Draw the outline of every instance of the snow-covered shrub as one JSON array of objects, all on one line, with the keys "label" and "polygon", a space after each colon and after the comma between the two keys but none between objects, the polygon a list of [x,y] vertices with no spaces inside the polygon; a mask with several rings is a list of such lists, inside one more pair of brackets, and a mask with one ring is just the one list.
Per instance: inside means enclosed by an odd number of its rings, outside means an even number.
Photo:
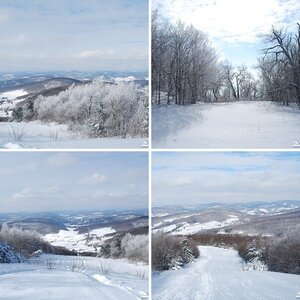
[{"label": "snow-covered shrub", "polygon": [[25,134],[25,126],[23,125],[18,125],[20,124],[12,126],[11,124],[11,129],[9,133],[10,138],[13,143],[18,143],[23,141],[23,138]]},{"label": "snow-covered shrub", "polygon": [[188,240],[173,236],[166,234],[162,232],[159,232],[152,235],[152,265],[154,270],[159,270],[159,271],[171,269],[180,269],[183,265],[192,261],[200,255],[199,251],[195,243]]},{"label": "snow-covered shrub", "polygon": [[21,122],[23,118],[23,111],[22,107],[15,107],[12,111],[11,119],[12,121]]},{"label": "snow-covered shrub", "polygon": [[243,267],[244,270],[257,270],[261,271],[268,270],[268,268],[266,262],[266,251],[265,246],[263,240],[254,240],[252,243],[242,250],[242,248],[239,249],[239,255],[244,259],[245,263]]},{"label": "snow-covered shrub", "polygon": [[69,124],[70,131],[81,126],[82,131],[93,137],[106,137],[117,136],[121,137],[134,136],[147,136],[148,130],[148,96],[146,90],[140,90],[136,85],[125,83],[116,84],[111,85],[95,79],[92,83],[73,86],[57,95],[47,97],[39,96],[35,101],[33,110],[35,114],[35,118],[47,122],[53,121],[60,123]]},{"label": "snow-covered shrub", "polygon": [[1,242],[0,243],[0,263],[20,263],[22,260],[20,255],[14,252],[8,244]]},{"label": "snow-covered shrub", "polygon": [[106,242],[107,243],[105,243],[100,246],[99,255],[100,257],[109,258],[111,254],[111,246],[110,244]]},{"label": "snow-covered shrub", "polygon": [[129,260],[136,261],[142,261],[147,263],[148,262],[149,250],[148,251],[149,245],[149,240],[147,235],[132,235],[128,233],[123,237],[121,246],[122,250],[122,256],[129,259]]},{"label": "snow-covered shrub", "polygon": [[115,258],[120,257],[122,251],[121,249],[122,237],[120,235],[116,235],[110,245],[110,256]]},{"label": "snow-covered shrub", "polygon": [[98,269],[101,274],[105,275],[109,274],[112,268],[112,262],[109,260],[101,260],[101,258],[98,262]]},{"label": "snow-covered shrub", "polygon": [[37,257],[41,256],[44,252],[43,250],[39,249],[38,250],[34,252],[31,256],[32,257]]},{"label": "snow-covered shrub", "polygon": [[74,272],[83,272],[85,270],[86,266],[85,262],[82,258],[78,257],[72,260],[71,267],[71,271]]},{"label": "snow-covered shrub", "polygon": [[189,240],[186,239],[181,242],[181,255],[183,262],[184,263],[188,263],[192,261],[196,258],[199,257],[200,253],[198,248],[195,242],[190,240]]},{"label": "snow-covered shrub", "polygon": [[104,242],[100,247],[99,256],[106,258],[126,258],[132,261],[138,262],[139,261],[148,263],[148,257],[149,253],[148,249],[149,243],[147,235],[134,235],[127,233],[122,237],[119,235],[117,235],[113,238]]},{"label": "snow-covered shrub", "polygon": [[33,253],[39,249],[47,253],[52,252],[52,248],[50,244],[44,241],[40,235],[36,231],[23,230],[15,227],[9,228],[7,224],[3,223],[1,228],[0,235],[0,242],[4,242],[11,246],[14,251],[16,251],[25,257],[30,257]]},{"label": "snow-covered shrub", "polygon": [[298,228],[279,237],[271,238],[267,240],[266,247],[266,263],[270,271],[283,272],[285,273],[300,274],[300,233]]},{"label": "snow-covered shrub", "polygon": [[35,114],[34,111],[34,100],[32,98],[28,98],[22,108],[23,110],[23,120],[28,121],[32,120],[33,119]]}]

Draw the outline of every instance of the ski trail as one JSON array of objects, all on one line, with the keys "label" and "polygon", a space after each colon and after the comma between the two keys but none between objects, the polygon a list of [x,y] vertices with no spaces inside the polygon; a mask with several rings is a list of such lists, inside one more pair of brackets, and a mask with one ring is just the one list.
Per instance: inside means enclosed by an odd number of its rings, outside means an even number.
[{"label": "ski trail", "polygon": [[201,255],[195,262],[191,263],[181,270],[177,271],[166,271],[153,278],[152,285],[153,300],[220,300],[237,300],[241,299],[250,300],[275,300],[294,299],[300,290],[300,275],[295,275],[263,271],[246,271],[242,270],[242,260],[234,250],[204,246],[200,248]]},{"label": "ski trail", "polygon": [[300,138],[300,111],[289,107],[285,107],[272,103],[244,101],[230,103],[208,104],[201,103],[184,107],[173,105],[167,107],[161,106],[154,106],[152,109],[152,144],[154,148],[229,148],[235,148],[239,149],[248,148],[300,148],[297,142]]}]

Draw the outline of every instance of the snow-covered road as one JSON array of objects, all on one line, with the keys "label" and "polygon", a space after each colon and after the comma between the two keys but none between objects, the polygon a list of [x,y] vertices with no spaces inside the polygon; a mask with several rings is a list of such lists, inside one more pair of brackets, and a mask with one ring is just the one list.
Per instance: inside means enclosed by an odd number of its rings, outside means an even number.
[{"label": "snow-covered road", "polygon": [[242,270],[242,259],[238,256],[237,251],[207,246],[200,246],[200,258],[179,271],[166,271],[157,276],[154,276],[152,280],[152,294],[154,300],[166,300],[170,299],[175,300],[241,300],[279,300],[296,299],[296,295],[300,292],[300,275],[295,275],[263,271],[248,271]]},{"label": "snow-covered road", "polygon": [[263,148],[293,148],[297,140],[300,140],[300,110],[293,108],[281,106],[270,102],[253,102],[242,101],[238,102],[214,104],[203,104],[203,103],[187,106],[154,106],[152,110],[152,144],[154,148],[233,148],[240,149]]}]

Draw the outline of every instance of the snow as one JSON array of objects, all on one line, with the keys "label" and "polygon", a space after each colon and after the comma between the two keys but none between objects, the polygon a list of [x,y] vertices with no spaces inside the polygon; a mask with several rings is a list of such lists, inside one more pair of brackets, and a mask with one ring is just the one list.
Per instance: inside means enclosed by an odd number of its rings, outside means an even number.
[{"label": "snow", "polygon": [[278,105],[274,103],[260,102],[241,101],[231,103],[207,104],[201,103],[188,106],[178,106],[174,105],[166,106],[154,106],[152,109],[152,135],[153,139],[152,144],[154,148],[234,148],[238,149],[247,148],[291,148],[296,145],[300,137],[300,110],[293,108]]},{"label": "snow", "polygon": [[[89,138],[77,135],[68,130],[68,126],[64,124],[57,124],[55,123],[45,124],[38,121],[34,121],[30,122],[0,122],[0,148],[13,149],[29,148],[50,149],[61,149],[65,148],[72,149],[106,149],[110,148],[119,149],[119,148],[126,149],[130,149],[135,148],[139,149],[148,147],[147,138]],[[13,136],[13,129],[17,132],[25,131],[23,135],[20,140],[16,140]]]},{"label": "snow", "polygon": [[7,92],[5,92],[1,94],[0,93],[0,98],[3,97],[7,97],[9,101],[10,100],[13,100],[17,98],[18,97],[23,96],[28,94],[25,90],[21,89],[17,90],[15,90]]},{"label": "snow", "polygon": [[92,234],[93,236],[93,234],[98,236],[99,237],[109,234],[117,232],[112,228],[110,227],[106,227],[104,228],[95,229],[91,231],[90,230],[90,234]]},{"label": "snow", "polygon": [[170,224],[172,225],[165,226],[157,229],[152,230],[154,233],[157,232],[161,231],[167,233],[171,232],[177,228],[178,227],[174,224]]},{"label": "snow", "polygon": [[197,233],[198,232],[202,230],[205,230],[217,228],[221,228],[229,225],[239,220],[239,218],[235,216],[233,216],[229,218],[222,222],[216,221],[211,221],[203,223],[198,223],[190,224],[186,223],[181,227],[175,231],[171,233],[173,234],[188,235]]},{"label": "snow", "polygon": [[[93,300],[104,299],[112,300],[139,299],[148,295],[148,284],[147,277],[141,278],[136,275],[142,268],[147,275],[148,270],[148,266],[133,264],[123,260],[107,260],[98,258],[86,257],[78,257],[51,255],[42,255],[42,258],[33,258],[26,263],[16,264],[0,264],[0,300],[18,299],[27,300],[35,299],[44,300],[85,299]],[[102,273],[99,263],[106,263],[111,263],[111,267],[106,275]],[[72,267],[76,261],[83,262],[84,267],[80,269],[75,269]],[[46,266],[49,259],[53,260],[53,268],[49,270]]]},{"label": "snow", "polygon": [[[176,235],[189,235],[194,234],[202,230],[206,230],[210,229],[221,228],[227,226],[236,222],[239,221],[239,217],[233,215],[229,215],[229,218],[228,218],[222,222],[213,220],[213,221],[206,222],[202,223],[193,223],[191,224],[186,222],[182,222],[175,224],[167,224],[164,226],[160,226],[166,223],[164,221],[155,224],[155,228],[152,232],[162,231],[167,233],[171,232],[171,234]],[[167,219],[170,220],[176,220],[174,219]]]},{"label": "snow", "polygon": [[264,271],[258,271],[254,270],[248,271],[242,269],[243,265],[243,261],[235,250],[225,249],[207,246],[200,246],[200,257],[179,271],[165,271],[156,276],[153,276],[152,283],[152,295],[154,300],[166,300],[170,299],[175,300],[221,300],[238,300],[242,299],[247,300],[259,299],[270,300],[295,299],[300,290],[300,276],[296,275]]},{"label": "snow", "polygon": [[124,77],[118,77],[114,78],[115,82],[119,83],[120,82],[124,82],[122,81],[127,82],[134,81],[136,78],[133,76],[128,76]]},{"label": "snow", "polygon": [[[81,252],[86,251],[95,251],[94,243],[93,239],[87,242],[87,238],[88,234],[79,234],[76,228],[66,228],[69,230],[61,230],[57,233],[46,234],[44,237],[45,240],[54,246],[59,246],[64,247],[68,249],[77,251]],[[115,230],[110,227],[104,227],[106,228],[95,229],[90,232],[90,236],[95,236],[103,241],[106,239],[104,236],[115,232]],[[100,240],[97,240],[98,245]]]}]

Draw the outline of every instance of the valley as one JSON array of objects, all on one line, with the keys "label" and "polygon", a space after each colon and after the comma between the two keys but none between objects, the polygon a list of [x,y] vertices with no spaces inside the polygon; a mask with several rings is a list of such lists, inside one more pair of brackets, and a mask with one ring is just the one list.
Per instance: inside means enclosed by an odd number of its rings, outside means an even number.
[{"label": "valley", "polygon": [[[0,148],[16,149],[21,148],[125,148],[148,148],[147,130],[140,128],[144,134],[131,133],[125,138],[124,134],[116,133],[99,133],[96,122],[105,122],[103,115],[99,120],[98,111],[96,117],[96,107],[99,106],[98,99],[102,89],[107,89],[122,86],[132,86],[136,88],[136,93],[147,96],[148,79],[144,73],[96,72],[47,72],[43,73],[22,73],[0,74]],[[78,110],[77,117],[65,116],[59,119],[51,107],[51,102],[56,102],[64,95],[63,104],[71,98]],[[47,109],[53,115],[49,120],[49,114],[38,117],[39,113]],[[54,105],[58,111],[65,109],[60,105]],[[40,110],[40,101],[43,101],[44,108]],[[129,115],[125,118],[133,118],[133,115]],[[141,107],[138,114],[142,114]],[[87,116],[85,110],[89,111]],[[93,121],[90,120],[93,114]],[[144,114],[149,114],[145,110]]]}]

